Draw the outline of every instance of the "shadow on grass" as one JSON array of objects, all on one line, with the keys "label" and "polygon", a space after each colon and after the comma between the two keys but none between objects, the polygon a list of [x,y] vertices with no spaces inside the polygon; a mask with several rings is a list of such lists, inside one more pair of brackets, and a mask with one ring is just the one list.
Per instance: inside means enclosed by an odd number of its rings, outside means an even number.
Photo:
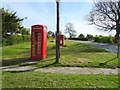
[{"label": "shadow on grass", "polygon": [[119,57],[116,57],[103,63],[100,63],[99,66],[104,66],[108,64],[106,63],[108,63],[118,58]]},{"label": "shadow on grass", "polygon": [[83,52],[88,52],[86,53],[93,52],[109,52],[105,50],[100,48],[87,48],[80,51]]},{"label": "shadow on grass", "polygon": [[21,73],[26,72],[33,71],[37,69],[40,69],[38,68],[35,68],[31,69],[24,70],[16,71],[6,71],[4,72],[15,73]]},{"label": "shadow on grass", "polygon": [[53,66],[58,65],[60,63],[52,62],[54,63],[44,65],[44,66],[39,67],[42,68]]},{"label": "shadow on grass", "polygon": [[[37,67],[24,70],[16,71],[6,71],[4,72],[15,73],[21,73],[25,72],[34,71],[37,69],[48,67],[53,66],[57,66],[62,64],[60,63],[53,62],[53,63],[45,65],[41,67]],[[17,66],[15,67],[9,67],[4,69],[7,69],[18,68],[22,66]]]},{"label": "shadow on grass", "polygon": [[[12,73],[17,73],[28,72],[26,71],[5,71],[5,72]],[[3,73],[4,73],[4,72],[3,72]]]},{"label": "shadow on grass", "polygon": [[30,61],[30,58],[16,58],[18,59],[14,59],[2,60],[2,66],[7,66],[19,64],[27,61]]}]

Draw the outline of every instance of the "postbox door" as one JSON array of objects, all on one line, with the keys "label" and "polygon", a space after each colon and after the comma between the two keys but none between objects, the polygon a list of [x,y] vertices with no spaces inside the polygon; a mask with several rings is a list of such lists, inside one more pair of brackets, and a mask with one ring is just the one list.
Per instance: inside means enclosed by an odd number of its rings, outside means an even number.
[{"label": "postbox door", "polygon": [[64,44],[64,36],[62,35],[58,35],[58,44],[59,46],[63,46]]}]

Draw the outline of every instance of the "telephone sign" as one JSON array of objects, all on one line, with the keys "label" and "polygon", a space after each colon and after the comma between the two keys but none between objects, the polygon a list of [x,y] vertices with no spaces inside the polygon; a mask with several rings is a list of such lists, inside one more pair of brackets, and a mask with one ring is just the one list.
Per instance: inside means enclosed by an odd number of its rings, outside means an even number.
[{"label": "telephone sign", "polygon": [[46,58],[46,45],[47,41],[46,43],[47,39],[47,30],[46,32],[47,28],[47,27],[43,25],[33,25],[31,28],[31,59],[34,60],[39,60],[45,58]]}]

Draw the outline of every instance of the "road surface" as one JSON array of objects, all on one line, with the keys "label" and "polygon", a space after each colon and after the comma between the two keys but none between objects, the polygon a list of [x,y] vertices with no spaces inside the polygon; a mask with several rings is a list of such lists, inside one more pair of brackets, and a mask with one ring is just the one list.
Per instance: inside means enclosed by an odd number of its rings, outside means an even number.
[{"label": "road surface", "polygon": [[[94,46],[105,49],[106,50],[110,52],[117,53],[118,51],[118,46],[116,45],[108,44],[102,43],[98,43],[89,41],[85,41],[75,40],[70,40],[68,41],[73,41],[86,44]],[[120,51],[120,50],[119,49],[119,51]]]}]

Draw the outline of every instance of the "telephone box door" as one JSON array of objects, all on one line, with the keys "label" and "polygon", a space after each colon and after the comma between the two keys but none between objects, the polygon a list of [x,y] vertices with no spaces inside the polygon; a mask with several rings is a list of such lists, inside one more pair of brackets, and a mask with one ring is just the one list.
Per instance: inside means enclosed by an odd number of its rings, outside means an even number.
[{"label": "telephone box door", "polygon": [[42,25],[34,25],[32,26],[31,35],[31,59],[34,60],[40,60],[44,58],[46,58],[46,43],[47,39],[46,41],[47,37],[47,30],[46,32],[47,27]]}]

